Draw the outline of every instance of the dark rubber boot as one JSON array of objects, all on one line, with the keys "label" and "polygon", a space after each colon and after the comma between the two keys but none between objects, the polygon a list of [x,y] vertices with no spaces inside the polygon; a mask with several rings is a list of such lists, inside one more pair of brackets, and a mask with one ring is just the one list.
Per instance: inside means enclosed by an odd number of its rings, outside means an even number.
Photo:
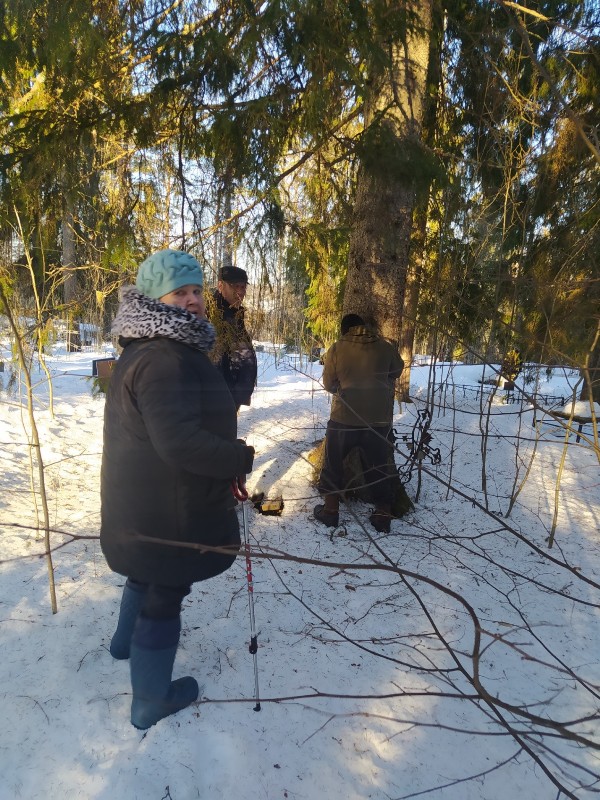
[{"label": "dark rubber boot", "polygon": [[136,620],[143,603],[146,592],[146,587],[139,587],[135,584],[127,580],[123,590],[118,623],[109,648],[111,655],[116,659],[123,660],[129,658],[131,640]]},{"label": "dark rubber boot", "polygon": [[160,720],[188,706],[197,699],[200,689],[194,678],[187,676],[171,682],[173,666],[178,647],[180,632],[180,617],[164,620],[154,620],[140,615],[137,620],[132,640],[130,662],[132,691],[131,722],[134,727],[144,730],[150,727]]},{"label": "dark rubber boot", "polygon": [[313,513],[316,520],[329,527],[337,527],[339,524],[339,496],[335,495],[326,495],[324,504],[319,504],[314,508]]},{"label": "dark rubber boot", "polygon": [[370,516],[369,520],[374,529],[379,532],[386,533],[390,532],[391,517],[390,506],[377,508]]}]

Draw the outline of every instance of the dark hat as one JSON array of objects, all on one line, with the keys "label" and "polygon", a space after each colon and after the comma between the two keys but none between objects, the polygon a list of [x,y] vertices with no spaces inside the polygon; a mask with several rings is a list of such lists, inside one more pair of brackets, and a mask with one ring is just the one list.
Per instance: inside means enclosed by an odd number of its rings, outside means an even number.
[{"label": "dark hat", "polygon": [[352,327],[364,325],[365,323],[362,317],[356,314],[352,313],[344,316],[341,321],[341,331],[342,335],[346,334]]},{"label": "dark hat", "polygon": [[224,266],[219,270],[218,279],[230,283],[248,283],[248,279],[247,272],[240,268],[233,266]]}]

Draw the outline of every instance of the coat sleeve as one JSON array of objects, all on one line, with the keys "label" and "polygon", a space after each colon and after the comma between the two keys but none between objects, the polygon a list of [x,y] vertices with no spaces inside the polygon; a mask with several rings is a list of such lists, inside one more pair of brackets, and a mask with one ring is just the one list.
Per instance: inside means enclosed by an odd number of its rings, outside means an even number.
[{"label": "coat sleeve", "polygon": [[230,441],[212,433],[203,426],[203,411],[202,404],[203,390],[200,374],[188,365],[175,358],[161,358],[139,365],[134,382],[134,389],[137,405],[153,447],[162,459],[171,466],[204,476],[227,479],[248,473],[251,463],[251,449],[239,441]]},{"label": "coat sleeve", "polygon": [[392,346],[393,353],[391,362],[390,367],[390,371],[389,375],[391,380],[394,381],[400,376],[404,368],[404,362],[397,350],[396,347]]},{"label": "coat sleeve", "polygon": [[337,355],[336,344],[334,343],[329,349],[325,357],[322,378],[323,385],[327,392],[334,393],[339,389],[339,380],[337,374]]}]

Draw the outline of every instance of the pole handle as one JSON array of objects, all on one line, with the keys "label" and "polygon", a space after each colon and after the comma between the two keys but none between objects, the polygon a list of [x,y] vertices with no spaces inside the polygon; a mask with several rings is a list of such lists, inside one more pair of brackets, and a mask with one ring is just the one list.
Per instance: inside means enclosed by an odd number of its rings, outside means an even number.
[{"label": "pole handle", "polygon": [[240,478],[236,477],[231,480],[231,490],[235,498],[242,503],[247,500],[249,495],[246,486],[240,483]]}]

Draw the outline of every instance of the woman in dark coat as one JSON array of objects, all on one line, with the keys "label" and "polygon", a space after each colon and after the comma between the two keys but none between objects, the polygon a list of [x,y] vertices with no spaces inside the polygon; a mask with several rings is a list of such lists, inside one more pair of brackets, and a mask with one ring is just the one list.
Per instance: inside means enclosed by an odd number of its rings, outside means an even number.
[{"label": "woman in dark coat", "polygon": [[[101,547],[111,569],[127,577],[121,604],[119,623],[109,649],[115,658],[130,658],[132,689],[131,723],[142,730],[197,700],[198,684],[189,676],[170,682],[179,639],[181,603],[193,584],[219,574],[233,565],[240,542],[238,522],[231,490],[232,479],[242,482],[252,467],[254,450],[236,438],[237,412],[226,383],[206,355],[214,343],[214,328],[205,318],[202,271],[196,259],[182,251],[165,250],[148,257],[139,268],[135,287],[125,287],[113,329],[124,349],[114,368],[106,400],[101,488],[102,506]],[[229,549],[226,553],[204,552],[197,545]]]}]

